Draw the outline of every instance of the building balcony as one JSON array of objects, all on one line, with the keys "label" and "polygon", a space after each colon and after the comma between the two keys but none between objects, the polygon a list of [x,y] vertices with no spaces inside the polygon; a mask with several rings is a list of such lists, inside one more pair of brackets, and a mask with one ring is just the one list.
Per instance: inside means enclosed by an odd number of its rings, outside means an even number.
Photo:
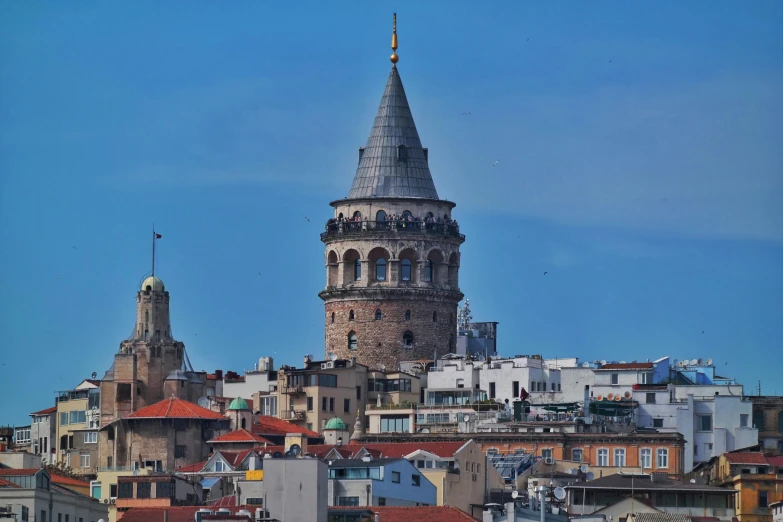
[{"label": "building balcony", "polygon": [[390,233],[403,234],[425,235],[455,238],[461,241],[465,240],[464,234],[460,234],[458,225],[453,223],[431,223],[420,221],[342,221],[327,223],[325,232],[321,233],[321,241],[327,241],[334,238],[353,237],[376,234],[383,235]]},{"label": "building balcony", "polygon": [[285,393],[293,395],[294,394],[300,394],[305,393],[305,389],[303,385],[296,385],[292,386],[287,386],[285,389]]},{"label": "building balcony", "polygon": [[293,409],[295,410],[280,410],[280,418],[284,420],[295,421],[300,421],[306,419],[306,410],[299,410]]}]

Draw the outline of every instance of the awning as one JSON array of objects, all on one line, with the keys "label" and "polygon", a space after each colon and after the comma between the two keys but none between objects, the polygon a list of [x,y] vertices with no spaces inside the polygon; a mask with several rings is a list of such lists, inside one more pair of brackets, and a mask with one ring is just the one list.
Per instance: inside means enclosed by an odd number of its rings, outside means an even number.
[{"label": "awning", "polygon": [[530,405],[548,411],[560,413],[571,412],[579,409],[578,403],[556,403],[539,406],[534,404]]},{"label": "awning", "polygon": [[205,478],[200,481],[200,483],[203,489],[210,489],[223,478],[219,477],[216,477],[214,478]]},{"label": "awning", "polygon": [[638,407],[638,402],[634,401],[591,401],[589,409],[590,413],[599,415],[612,416],[622,416],[632,414],[634,409]]}]

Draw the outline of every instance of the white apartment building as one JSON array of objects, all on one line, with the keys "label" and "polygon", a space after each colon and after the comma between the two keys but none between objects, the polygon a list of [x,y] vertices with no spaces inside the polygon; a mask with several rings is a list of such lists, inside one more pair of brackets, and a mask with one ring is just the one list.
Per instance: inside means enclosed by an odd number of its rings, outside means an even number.
[{"label": "white apartment building", "polygon": [[[755,445],[758,441],[758,430],[752,426],[752,402],[738,395],[707,394],[712,390],[712,386],[684,386],[690,393],[685,399],[679,398],[678,385],[639,385],[633,392],[633,400],[638,402],[636,413],[636,423],[639,428],[653,428],[663,432],[680,432],[685,438],[684,460],[683,465],[685,473],[691,471],[695,465],[727,452]],[[698,388],[704,388],[698,396],[691,393]]]}]

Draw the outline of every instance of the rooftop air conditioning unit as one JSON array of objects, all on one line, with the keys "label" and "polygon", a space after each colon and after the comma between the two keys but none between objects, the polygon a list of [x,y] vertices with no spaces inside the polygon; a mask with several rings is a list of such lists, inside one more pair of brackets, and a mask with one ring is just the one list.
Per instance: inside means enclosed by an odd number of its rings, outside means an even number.
[{"label": "rooftop air conditioning unit", "polygon": [[333,369],[335,366],[334,361],[328,361],[321,364],[321,369]]},{"label": "rooftop air conditioning unit", "polygon": [[229,515],[231,514],[231,510],[227,508],[219,508],[215,513],[216,515],[220,514],[225,515]]},{"label": "rooftop air conditioning unit", "polygon": [[248,518],[252,518],[252,514],[250,511],[246,510],[240,510],[236,512],[237,517],[238,516],[247,516]]},{"label": "rooftop air conditioning unit", "polygon": [[202,518],[206,515],[212,515],[215,513],[214,512],[208,509],[203,508],[198,510],[195,514],[195,521],[198,522],[202,522]]},{"label": "rooftop air conditioning unit", "polygon": [[111,498],[110,501],[111,504],[116,504],[116,498]]},{"label": "rooftop air conditioning unit", "polygon": [[109,499],[104,499],[103,502],[105,504],[109,504]]},{"label": "rooftop air conditioning unit", "polygon": [[544,460],[546,464],[550,465],[554,464],[554,459],[551,457],[546,457]]}]

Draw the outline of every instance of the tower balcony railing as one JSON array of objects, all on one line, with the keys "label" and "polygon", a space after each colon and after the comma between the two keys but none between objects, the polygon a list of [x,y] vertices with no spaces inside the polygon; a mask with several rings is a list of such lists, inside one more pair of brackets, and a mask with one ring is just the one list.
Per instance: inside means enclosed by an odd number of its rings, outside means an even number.
[{"label": "tower balcony railing", "polygon": [[464,240],[465,236],[459,232],[459,226],[454,222],[447,223],[443,222],[408,221],[403,220],[369,221],[331,221],[326,224],[326,231],[321,234],[321,240],[336,237],[353,237],[371,233],[392,231],[407,234],[419,234],[457,238]]}]

